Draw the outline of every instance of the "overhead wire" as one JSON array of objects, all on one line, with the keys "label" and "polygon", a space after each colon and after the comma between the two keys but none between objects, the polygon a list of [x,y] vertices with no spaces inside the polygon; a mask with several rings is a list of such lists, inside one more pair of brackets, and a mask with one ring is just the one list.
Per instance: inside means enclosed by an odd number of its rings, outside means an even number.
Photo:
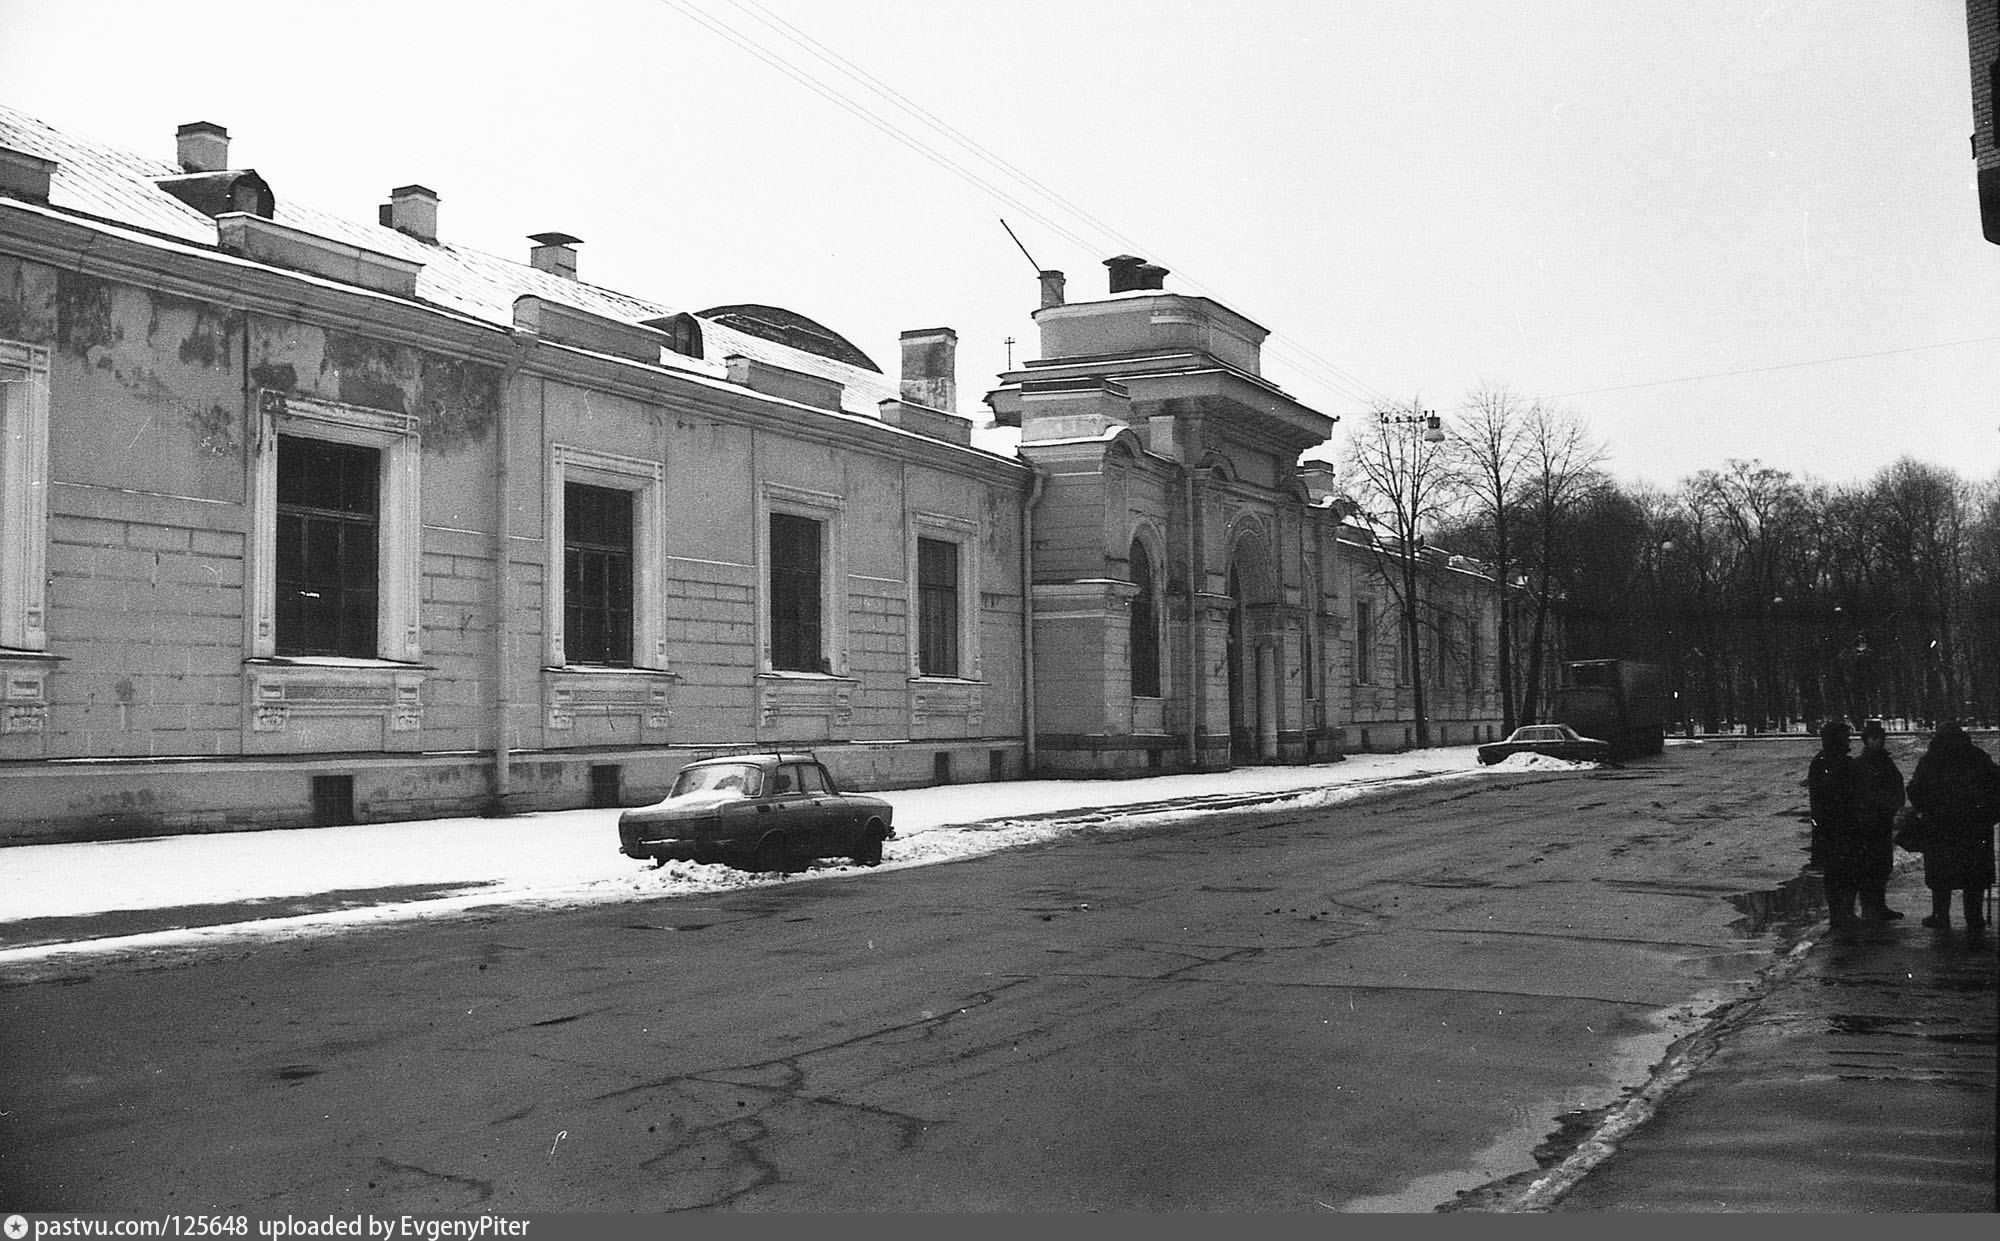
[{"label": "overhead wire", "polygon": [[2000,341],[2000,335],[1951,341],[1937,342],[1878,351],[1841,355],[1823,358],[1652,380],[1627,384],[1543,395],[1537,399],[1561,399],[1569,397],[1621,392],[1719,378],[1734,377],[1840,363],[1847,361],[1872,359],[1937,349]]},{"label": "overhead wire", "polygon": [[[1115,244],[1130,250],[1148,250],[1166,262],[1166,256],[1129,238],[1112,225],[953,126],[940,117],[753,0],[730,0],[731,4],[794,45],[870,91]],[[701,10],[692,0],[658,0],[942,168],[1082,248],[1094,248],[1092,241],[885,117],[804,67],[769,49],[722,18]],[[1274,331],[1268,343],[1273,351],[1344,398],[1375,408],[1391,402],[1389,397],[1287,335]],[[1184,284],[1221,302],[1227,299],[1175,264]]]}]

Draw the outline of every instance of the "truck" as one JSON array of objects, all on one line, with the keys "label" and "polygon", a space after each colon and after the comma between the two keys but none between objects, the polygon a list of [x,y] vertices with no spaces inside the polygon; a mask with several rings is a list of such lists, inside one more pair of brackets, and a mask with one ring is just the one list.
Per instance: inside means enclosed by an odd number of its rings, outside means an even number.
[{"label": "truck", "polygon": [[1610,658],[1566,662],[1562,686],[1556,692],[1550,717],[1583,735],[1609,742],[1613,761],[1662,752],[1670,707],[1660,666],[1630,659]]}]

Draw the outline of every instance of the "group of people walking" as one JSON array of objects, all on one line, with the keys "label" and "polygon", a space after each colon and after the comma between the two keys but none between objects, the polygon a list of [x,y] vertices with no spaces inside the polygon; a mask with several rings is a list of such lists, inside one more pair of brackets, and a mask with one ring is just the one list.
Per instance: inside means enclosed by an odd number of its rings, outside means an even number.
[{"label": "group of people walking", "polygon": [[1858,757],[1850,755],[1851,729],[1844,721],[1830,721],[1820,729],[1821,748],[1809,767],[1807,780],[1812,827],[1810,866],[1820,870],[1834,927],[1851,926],[1861,921],[1887,922],[1904,916],[1887,905],[1886,890],[1898,844],[1923,856],[1925,882],[1931,893],[1932,910],[1922,924],[1938,929],[1949,928],[1953,892],[1961,893],[1965,926],[1973,930],[1986,926],[1985,897],[1995,881],[1994,826],[2000,819],[2000,766],[1953,721],[1939,725],[1907,784],[1887,749],[1887,732],[1877,720],[1862,728],[1863,751]]}]

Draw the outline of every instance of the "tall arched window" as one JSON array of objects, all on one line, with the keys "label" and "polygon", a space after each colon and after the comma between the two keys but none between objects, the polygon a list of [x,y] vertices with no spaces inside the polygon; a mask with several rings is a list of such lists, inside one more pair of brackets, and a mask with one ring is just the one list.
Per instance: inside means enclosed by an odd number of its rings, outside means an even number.
[{"label": "tall arched window", "polygon": [[1159,697],[1160,691],[1159,631],[1153,568],[1149,553],[1142,542],[1135,539],[1131,545],[1129,563],[1132,583],[1138,588],[1130,607],[1130,657],[1131,691],[1134,696]]}]

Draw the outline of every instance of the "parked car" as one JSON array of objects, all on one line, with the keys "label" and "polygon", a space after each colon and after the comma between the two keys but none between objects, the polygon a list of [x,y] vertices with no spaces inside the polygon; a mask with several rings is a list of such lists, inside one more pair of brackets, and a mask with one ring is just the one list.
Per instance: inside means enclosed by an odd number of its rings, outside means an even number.
[{"label": "parked car", "polygon": [[619,818],[620,852],[659,865],[667,861],[720,862],[755,871],[794,871],[821,857],[847,857],[866,866],[882,861],[884,840],[893,834],[891,805],[882,799],[839,791],[826,770],[811,754],[775,753],[703,760],[682,768],[667,798],[652,806],[627,810]]},{"label": "parked car", "polygon": [[1611,745],[1605,741],[1580,735],[1568,725],[1556,723],[1520,726],[1503,741],[1487,743],[1478,747],[1478,761],[1483,764],[1496,763],[1516,753],[1535,753],[1565,760],[1607,762],[1611,756]]}]

